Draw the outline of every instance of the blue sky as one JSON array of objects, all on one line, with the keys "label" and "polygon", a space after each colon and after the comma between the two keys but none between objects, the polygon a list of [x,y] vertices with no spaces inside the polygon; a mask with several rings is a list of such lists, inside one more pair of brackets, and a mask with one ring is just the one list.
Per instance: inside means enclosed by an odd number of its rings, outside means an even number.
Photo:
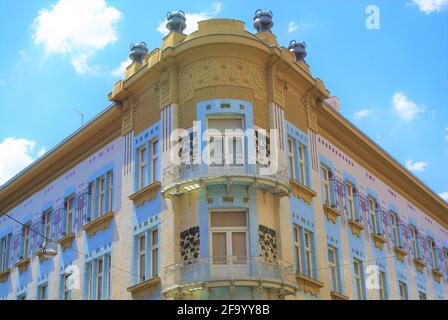
[{"label": "blue sky", "polygon": [[[167,11],[181,9],[187,12],[188,33],[195,29],[197,20],[216,17],[240,19],[246,22],[246,29],[253,32],[252,19],[255,10],[259,8],[274,11],[274,31],[280,44],[285,46],[293,39],[307,42],[308,58],[313,75],[323,79],[328,89],[340,98],[342,114],[346,117],[436,192],[448,201],[448,172],[445,168],[448,160],[448,0],[364,0],[228,1],[185,1],[101,0],[66,0],[24,1],[0,0],[0,185],[81,126],[81,119],[75,108],[84,114],[86,122],[110,104],[106,96],[126,65],[130,42],[145,41],[151,49],[161,46],[163,23]],[[365,8],[374,4],[379,10],[379,29],[369,30],[364,23],[369,15]]]}]

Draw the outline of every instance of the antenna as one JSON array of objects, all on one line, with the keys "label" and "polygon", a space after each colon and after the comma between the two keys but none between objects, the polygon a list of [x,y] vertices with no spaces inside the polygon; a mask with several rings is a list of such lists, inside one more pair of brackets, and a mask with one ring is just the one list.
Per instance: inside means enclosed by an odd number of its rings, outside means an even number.
[{"label": "antenna", "polygon": [[84,120],[84,114],[80,112],[77,108],[73,108],[75,109],[73,110],[81,116],[81,121],[83,126]]}]

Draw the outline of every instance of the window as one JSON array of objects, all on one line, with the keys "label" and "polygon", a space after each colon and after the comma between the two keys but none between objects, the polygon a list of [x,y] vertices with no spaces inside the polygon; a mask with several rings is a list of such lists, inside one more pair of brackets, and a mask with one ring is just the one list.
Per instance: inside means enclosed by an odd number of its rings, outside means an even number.
[{"label": "window", "polygon": [[294,147],[294,143],[292,139],[290,138],[288,138],[288,161],[289,167],[290,177],[294,179],[295,177],[295,164]]},{"label": "window", "polygon": [[305,151],[305,147],[303,145],[299,145],[298,150],[299,169],[300,175],[299,180],[303,185],[307,185],[306,165]]},{"label": "window", "polygon": [[445,248],[444,250],[445,256],[446,269],[448,272],[448,248]]},{"label": "window", "polygon": [[136,250],[137,255],[136,260],[136,267],[138,278],[137,283],[147,280],[151,278],[158,277],[159,273],[159,267],[158,269],[159,259],[159,252],[158,248],[159,244],[159,236],[158,229],[157,228],[148,230],[135,237],[136,241]]},{"label": "window", "polygon": [[93,202],[94,186],[94,182],[90,182],[88,185],[87,192],[87,206],[88,218],[91,219],[93,215]]},{"label": "window", "polygon": [[242,118],[228,118],[214,119],[208,119],[208,129],[214,129],[215,132],[209,133],[208,137],[210,154],[210,165],[217,166],[221,166],[224,164],[235,166],[240,166],[244,164],[244,134],[242,130],[243,129]]},{"label": "window", "polygon": [[152,254],[151,256],[152,260],[152,276],[153,278],[158,276],[158,229],[156,229],[151,232],[152,234],[151,250]]},{"label": "window", "polygon": [[111,257],[110,252],[104,255],[90,261],[86,263],[86,281],[87,285],[86,292],[86,299],[93,300],[95,299],[100,300],[110,299],[111,295]]},{"label": "window", "polygon": [[354,269],[354,275],[355,295],[355,299],[360,300],[361,300],[365,299],[363,283],[363,269],[362,262],[359,260],[355,258],[353,261]]},{"label": "window", "polygon": [[390,212],[391,219],[392,229],[393,240],[396,246],[400,248],[402,247],[401,237],[399,232],[398,217],[396,213],[392,212]]},{"label": "window", "polygon": [[48,284],[46,283],[42,284],[38,287],[38,299],[41,300],[47,300],[48,298]]},{"label": "window", "polygon": [[399,289],[400,299],[403,300],[408,300],[408,293],[407,284],[401,281],[399,281]]},{"label": "window", "polygon": [[295,226],[294,227],[294,245],[296,268],[297,272],[299,272],[300,273],[302,269],[301,264],[301,253],[300,238],[300,234],[299,227]]},{"label": "window", "polygon": [[70,278],[71,274],[64,274],[61,276],[62,286],[62,299],[65,300],[71,300],[71,289],[70,291],[67,285],[69,282],[69,276]]},{"label": "window", "polygon": [[11,242],[12,234],[10,233],[0,239],[0,272],[5,270],[9,268],[10,253],[11,247]]},{"label": "window", "polygon": [[337,253],[337,249],[329,245],[328,250],[328,258],[330,277],[330,285],[331,291],[336,292],[341,292],[339,267],[337,262],[338,260]]},{"label": "window", "polygon": [[438,266],[436,254],[436,249],[434,240],[432,238],[428,238],[429,245],[430,257],[432,264],[433,268],[438,270]]},{"label": "window", "polygon": [[306,230],[305,229],[303,233],[304,235],[304,257],[305,267],[304,274],[310,277],[312,277],[313,267],[313,240],[312,233]]},{"label": "window", "polygon": [[324,204],[329,205],[333,204],[332,203],[331,193],[330,184],[330,172],[329,168],[323,165],[322,164],[321,168],[322,190],[323,188],[323,198]]},{"label": "window", "polygon": [[65,201],[65,230],[64,230],[66,235],[73,232],[73,221],[74,213],[75,201],[75,197],[73,196],[69,196]]},{"label": "window", "polygon": [[347,181],[345,184],[346,193],[347,207],[348,214],[349,220],[355,220],[355,215],[354,196],[353,191],[354,187],[353,187],[352,183],[351,183]]},{"label": "window", "polygon": [[412,247],[413,247],[415,257],[418,259],[420,259],[421,258],[419,244],[418,246],[418,241],[417,237],[418,233],[415,227],[416,226],[410,225]]},{"label": "window", "polygon": [[103,297],[103,257],[96,259],[96,281],[97,297],[96,295],[97,300],[101,300]]},{"label": "window", "polygon": [[426,293],[422,292],[423,291],[419,291],[419,300],[427,300],[427,298]]},{"label": "window", "polygon": [[387,288],[386,277],[385,272],[381,271],[379,273],[379,294],[380,300],[387,300]]},{"label": "window", "polygon": [[152,143],[151,152],[151,182],[155,182],[157,178],[157,174],[158,166],[157,168],[158,156],[158,140],[154,140]]},{"label": "window", "polygon": [[93,293],[93,278],[94,274],[93,269],[93,264],[94,263],[90,262],[86,264],[87,289],[87,295],[86,293],[87,299],[92,299]]},{"label": "window", "polygon": [[147,150],[146,146],[144,146],[139,149],[138,155],[139,153],[138,162],[138,169],[139,167],[138,176],[138,189],[140,189],[146,186],[146,181],[147,163],[146,156]]},{"label": "window", "polygon": [[145,281],[146,279],[146,234],[142,234],[142,235],[138,237],[138,270],[139,282],[141,281]]},{"label": "window", "polygon": [[98,191],[98,216],[102,216],[105,212],[105,178],[106,177],[102,176],[97,179]]},{"label": "window", "polygon": [[44,211],[42,218],[43,222],[43,226],[44,236],[46,241],[51,238],[51,219],[52,209],[47,209],[49,210]]},{"label": "window", "polygon": [[379,234],[379,230],[377,222],[377,209],[376,200],[371,197],[368,198],[369,208],[369,213],[372,226],[372,230],[373,234]]},{"label": "window", "polygon": [[23,243],[22,252],[22,258],[24,258],[28,256],[29,255],[30,245],[30,232],[31,224],[29,223],[25,225],[22,230]]},{"label": "window", "polygon": [[247,213],[244,211],[212,211],[210,214],[210,228],[212,244],[211,248],[212,250],[213,264],[226,264],[228,257],[235,257],[234,263],[245,263],[247,255]]},{"label": "window", "polygon": [[113,177],[113,171],[110,171],[106,173],[107,178],[107,182],[108,186],[107,190],[108,192],[108,196],[107,211],[112,211],[113,209],[113,182],[114,184]]}]

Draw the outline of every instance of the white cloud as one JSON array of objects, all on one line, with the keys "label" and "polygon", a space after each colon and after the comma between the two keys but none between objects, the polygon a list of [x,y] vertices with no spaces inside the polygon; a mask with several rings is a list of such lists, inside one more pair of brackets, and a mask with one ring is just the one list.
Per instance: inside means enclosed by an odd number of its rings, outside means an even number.
[{"label": "white cloud", "polygon": [[418,6],[419,10],[424,13],[429,14],[433,12],[439,12],[447,8],[448,8],[448,0],[412,0],[413,4]]},{"label": "white cloud", "polygon": [[120,64],[116,69],[112,70],[111,74],[115,77],[117,78],[124,77],[126,70],[126,68],[133,62],[128,58],[120,63]]},{"label": "white cloud", "polygon": [[425,111],[425,106],[419,106],[414,102],[408,98],[405,94],[401,92],[396,92],[392,98],[393,110],[400,118],[407,122],[411,121],[415,118],[417,114]]},{"label": "white cloud", "polygon": [[415,162],[412,160],[407,160],[405,164],[406,168],[411,171],[420,172],[425,170],[427,166],[428,166],[426,162],[422,161]]},{"label": "white cloud", "polygon": [[438,195],[443,199],[448,202],[448,192],[443,192]]},{"label": "white cloud", "polygon": [[374,110],[372,109],[362,109],[354,113],[353,117],[357,120],[363,118],[367,117],[372,114]]},{"label": "white cloud", "polygon": [[288,25],[288,33],[292,33],[297,30],[299,26],[297,24],[295,21],[290,21]]},{"label": "white cloud", "polygon": [[[220,13],[222,9],[223,4],[220,2],[216,2],[211,5],[211,7],[204,11],[199,13],[185,13],[186,19],[186,28],[184,31],[185,34],[190,34],[198,29],[198,22],[216,17]],[[166,28],[166,20],[160,23],[156,30],[165,36],[170,32]]]},{"label": "white cloud", "polygon": [[33,37],[34,44],[43,44],[46,54],[61,54],[68,55],[77,73],[82,74],[93,70],[89,65],[90,59],[94,56],[97,51],[102,49],[117,40],[117,33],[116,26],[121,17],[121,12],[113,7],[108,7],[105,0],[59,0],[54,6],[49,9],[42,9],[33,23],[34,32]]},{"label": "white cloud", "polygon": [[37,142],[21,138],[8,137],[2,142],[0,142],[0,186],[7,181],[46,152],[44,147],[37,148]]}]

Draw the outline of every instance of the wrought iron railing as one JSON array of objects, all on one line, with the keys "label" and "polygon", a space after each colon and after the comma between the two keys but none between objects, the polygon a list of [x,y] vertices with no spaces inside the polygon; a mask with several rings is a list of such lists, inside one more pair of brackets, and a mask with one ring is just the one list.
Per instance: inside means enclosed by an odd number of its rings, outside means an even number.
[{"label": "wrought iron railing", "polygon": [[271,282],[283,284],[295,289],[295,274],[293,266],[285,263],[279,260],[269,261],[263,257],[254,257],[229,256],[225,257],[207,257],[199,258],[192,262],[188,263],[183,262],[172,265],[165,268],[162,278],[163,290],[164,292],[181,287],[200,288],[202,284],[215,281],[244,280],[262,281],[266,283]]},{"label": "wrought iron railing", "polygon": [[228,176],[235,176],[259,178],[275,181],[287,186],[289,185],[289,179],[287,167],[281,166],[280,165],[274,173],[270,174],[265,166],[258,164],[232,165],[225,164],[223,165],[186,164],[178,164],[172,165],[164,169],[162,173],[162,181],[163,189],[166,190],[178,184],[190,181],[196,181],[206,178]]}]

